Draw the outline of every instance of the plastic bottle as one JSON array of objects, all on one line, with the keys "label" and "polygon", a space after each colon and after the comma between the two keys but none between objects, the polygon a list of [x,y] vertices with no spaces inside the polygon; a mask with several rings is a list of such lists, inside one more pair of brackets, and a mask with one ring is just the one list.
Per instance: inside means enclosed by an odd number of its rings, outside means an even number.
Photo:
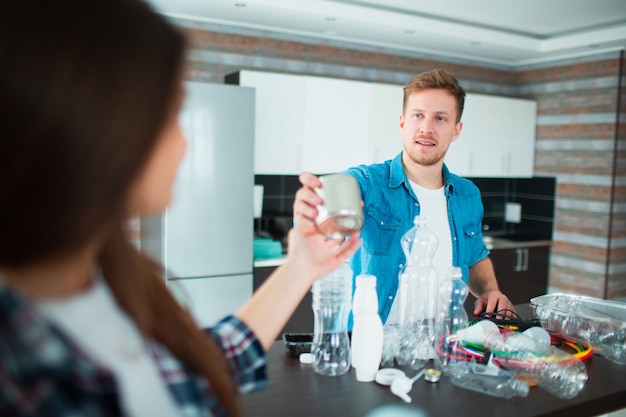
[{"label": "plastic bottle", "polygon": [[584,363],[574,356],[551,345],[547,346],[543,343],[539,342],[526,334],[515,332],[509,332],[503,333],[493,332],[486,335],[486,345],[491,351],[494,357],[504,368],[513,369],[523,375],[529,380],[536,381],[539,386],[560,398],[567,399],[575,397],[582,389],[587,379],[587,373]]},{"label": "plastic bottle", "polygon": [[312,288],[313,298],[312,306],[314,313],[314,334],[311,352],[314,356],[313,370],[321,375],[336,376],[346,373],[350,367],[350,342],[347,330],[347,321],[351,303],[350,303],[353,272],[347,264],[342,264],[339,268],[314,283]]},{"label": "plastic bottle", "polygon": [[494,366],[469,362],[460,362],[452,365],[449,369],[451,373],[451,382],[457,386],[496,397],[509,399],[517,396],[522,397],[527,397],[529,390],[529,384],[517,378],[517,375],[513,372],[498,368]]},{"label": "plastic bottle", "polygon": [[427,226],[426,217],[417,215],[414,220],[414,226],[402,236],[401,243],[406,259],[406,265],[399,275],[398,302],[398,323],[402,334],[397,361],[401,365],[408,365],[414,369],[419,369],[430,359],[434,358],[435,322],[438,292],[438,275],[431,262],[438,246],[438,238]]},{"label": "plastic bottle", "polygon": [[439,284],[439,298],[440,306],[436,324],[436,336],[435,347],[437,364],[443,373],[449,375],[451,366],[457,361],[456,351],[455,346],[461,343],[458,337],[453,336],[457,331],[467,326],[468,320],[468,316],[463,305],[468,294],[468,287],[462,278],[462,270],[457,267],[450,267],[446,278]]},{"label": "plastic bottle", "polygon": [[356,287],[353,299],[352,308],[354,320],[351,343],[352,364],[356,371],[356,380],[366,382],[373,381],[381,361],[383,345],[383,324],[378,312],[378,301],[376,289],[376,277],[372,275],[358,275],[356,279]]}]

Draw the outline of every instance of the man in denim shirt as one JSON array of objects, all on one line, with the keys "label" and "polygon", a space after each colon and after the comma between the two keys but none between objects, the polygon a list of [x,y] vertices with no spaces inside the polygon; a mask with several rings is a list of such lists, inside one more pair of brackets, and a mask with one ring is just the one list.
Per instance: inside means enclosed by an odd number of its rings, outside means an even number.
[{"label": "man in denim shirt", "polygon": [[[500,292],[488,251],[483,242],[481,228],[483,209],[479,189],[470,181],[450,173],[443,161],[450,144],[459,137],[462,127],[461,117],[466,93],[453,75],[439,69],[435,69],[415,76],[404,87],[404,103],[399,125],[403,138],[403,151],[395,158],[379,164],[357,166],[344,171],[358,180],[363,200],[364,225],[362,232],[363,245],[349,262],[355,274],[371,274],[376,276],[379,301],[379,314],[385,323],[396,321],[395,298],[398,287],[398,273],[404,268],[405,256],[400,244],[401,237],[412,227],[415,215],[424,215],[428,221],[428,227],[438,236],[439,244],[433,263],[441,280],[450,266],[459,266],[472,294],[477,297],[474,314],[514,308],[509,299]],[[299,176],[303,186],[296,194],[294,212],[295,222],[314,222],[321,199],[313,190],[322,185],[314,174],[304,173]]]}]

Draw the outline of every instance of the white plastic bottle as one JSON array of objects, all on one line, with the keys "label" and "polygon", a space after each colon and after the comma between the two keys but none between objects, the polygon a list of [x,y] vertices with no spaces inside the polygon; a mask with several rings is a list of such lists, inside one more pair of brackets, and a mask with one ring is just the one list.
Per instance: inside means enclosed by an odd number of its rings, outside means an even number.
[{"label": "white plastic bottle", "polygon": [[353,299],[353,311],[354,323],[352,333],[351,344],[352,366],[356,369],[356,380],[366,382],[373,381],[380,364],[383,345],[383,325],[378,312],[378,302],[376,288],[376,277],[372,275],[358,275],[356,279],[356,287]]}]

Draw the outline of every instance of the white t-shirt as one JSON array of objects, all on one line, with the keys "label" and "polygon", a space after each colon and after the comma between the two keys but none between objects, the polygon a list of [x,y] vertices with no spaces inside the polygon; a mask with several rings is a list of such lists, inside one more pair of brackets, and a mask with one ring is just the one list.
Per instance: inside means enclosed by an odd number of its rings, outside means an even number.
[{"label": "white t-shirt", "polygon": [[179,416],[180,412],[176,406],[174,400],[166,386],[154,361],[136,326],[119,307],[103,279],[96,279],[91,288],[85,292],[67,299],[37,301],[37,306],[42,313],[63,330],[97,362],[112,372],[118,384],[121,406],[127,415],[135,417],[152,416]]},{"label": "white t-shirt", "polygon": [[[448,217],[447,201],[443,187],[434,190],[425,188],[415,183],[410,182],[413,190],[419,201],[420,207],[420,216],[425,217],[427,222],[427,226],[438,238],[438,246],[433,259],[433,265],[440,281],[446,277],[449,267],[452,266],[452,245],[451,232]],[[398,297],[395,297],[386,324],[392,324],[397,322]]]}]

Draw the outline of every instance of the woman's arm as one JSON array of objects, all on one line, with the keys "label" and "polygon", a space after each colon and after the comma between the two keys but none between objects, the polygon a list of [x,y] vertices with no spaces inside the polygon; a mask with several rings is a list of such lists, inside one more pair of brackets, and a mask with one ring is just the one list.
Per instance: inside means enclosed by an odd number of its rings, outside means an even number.
[{"label": "woman's arm", "polygon": [[239,309],[235,315],[248,325],[256,335],[265,350],[269,349],[288,320],[311,287],[313,282],[334,270],[355,253],[361,242],[358,233],[351,236],[346,241],[328,240],[316,230],[315,226],[307,222],[299,222],[297,226],[290,230],[288,238],[288,253],[286,262],[278,268],[273,273],[254,294],[252,298]]}]

